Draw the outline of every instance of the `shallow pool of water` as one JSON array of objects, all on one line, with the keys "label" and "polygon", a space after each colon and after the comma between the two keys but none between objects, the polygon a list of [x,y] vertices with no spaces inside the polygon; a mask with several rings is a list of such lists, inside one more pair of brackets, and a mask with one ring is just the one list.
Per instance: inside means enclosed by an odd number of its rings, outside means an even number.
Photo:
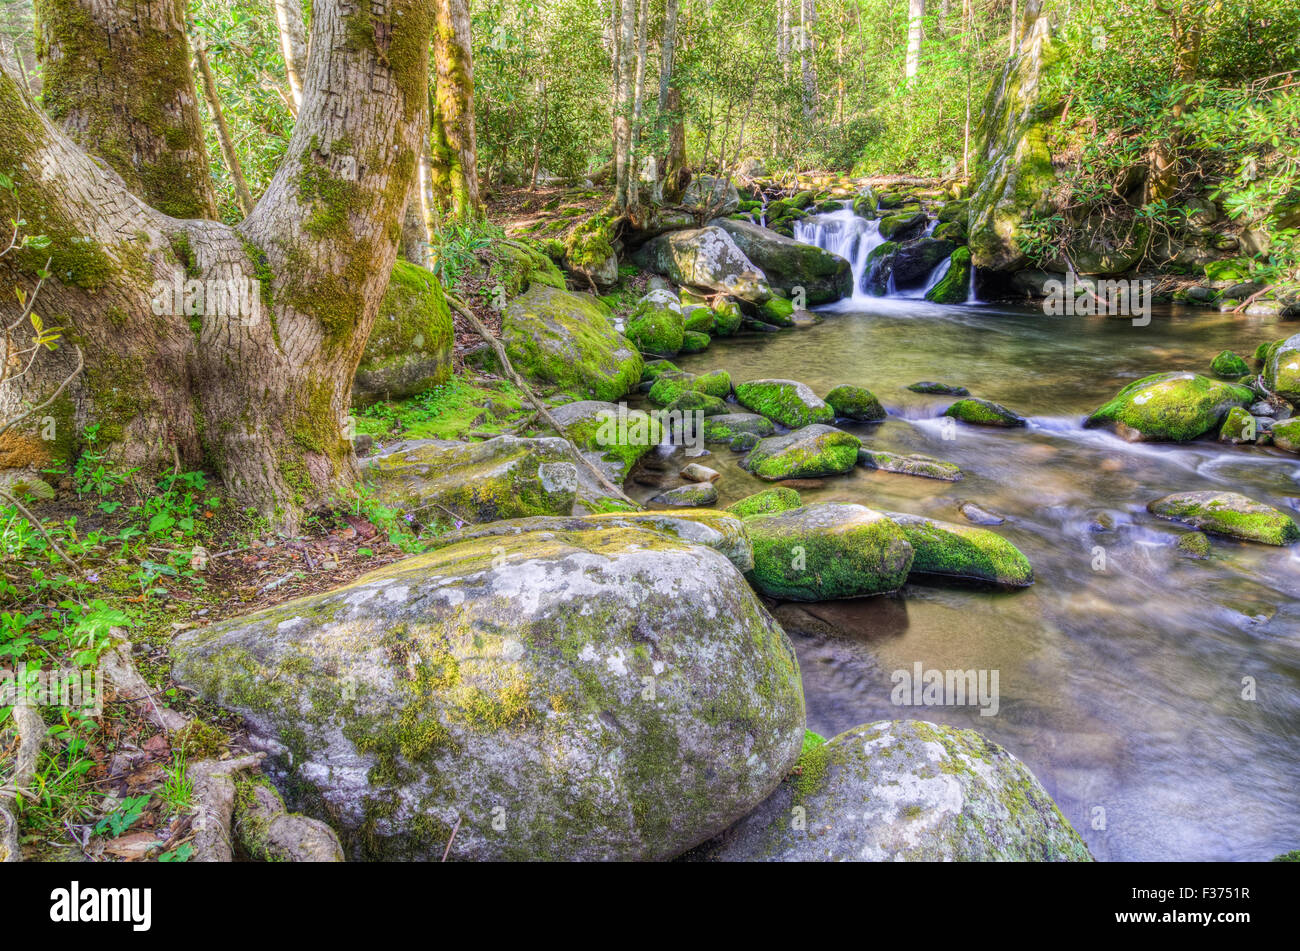
[{"label": "shallow pool of water", "polygon": [[[842,500],[961,522],[957,504],[970,499],[1006,518],[996,529],[1022,549],[1035,567],[1036,585],[1015,594],[911,584],[897,596],[776,608],[800,653],[811,728],[828,736],[873,719],[915,717],[980,730],[1029,764],[1100,860],[1260,860],[1300,846],[1300,551],[1216,540],[1206,562],[1180,557],[1173,546],[1183,529],[1146,514],[1146,502],[1179,489],[1231,489],[1286,508],[1300,492],[1300,457],[1275,450],[1221,446],[1211,441],[1184,445],[1128,444],[1107,431],[1081,429],[1080,419],[1129,381],[1176,368],[1207,373],[1210,360],[1225,347],[1248,357],[1259,343],[1291,332],[1275,319],[1222,315],[1202,310],[1158,309],[1148,327],[1115,318],[1051,318],[1036,310],[987,306],[943,307],[918,301],[851,302],[822,312],[825,321],[810,329],[716,340],[708,351],[676,361],[693,372],[725,367],[737,382],[770,377],[801,380],[823,395],[839,382],[870,387],[891,414],[879,425],[844,425],[872,448],[922,453],[960,464],[966,477],[955,484],[861,470],[802,492],[806,501]],[[978,707],[902,707],[891,704],[892,672],[919,664],[925,669],[998,670],[1000,703],[996,716],[982,716]],[[953,398],[917,395],[904,387],[922,379],[958,384],[1029,417],[1027,430],[942,426],[938,418]],[[737,467],[740,457],[720,445],[702,462],[722,472],[720,506],[768,486]]]}]

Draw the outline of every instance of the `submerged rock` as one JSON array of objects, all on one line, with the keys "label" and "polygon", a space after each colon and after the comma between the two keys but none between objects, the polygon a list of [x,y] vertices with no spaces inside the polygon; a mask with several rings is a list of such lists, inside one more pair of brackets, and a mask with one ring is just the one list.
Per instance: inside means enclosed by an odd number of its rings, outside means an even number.
[{"label": "submerged rock", "polygon": [[1288,545],[1300,539],[1300,529],[1289,515],[1281,510],[1237,493],[1205,491],[1176,493],[1158,499],[1148,504],[1148,511],[1157,516],[1181,522],[1206,532],[1273,545]]},{"label": "submerged rock", "polygon": [[927,381],[910,384],[907,389],[913,392],[925,394],[962,396],[969,396],[969,390],[965,387]]},{"label": "submerged rock", "polygon": [[974,524],[983,526],[1003,524],[1007,519],[987,510],[976,503],[968,501],[959,503],[958,510],[966,519]]},{"label": "submerged rock", "polygon": [[944,416],[955,418],[969,424],[1010,428],[1028,425],[1026,419],[998,403],[976,398],[965,398],[953,404],[944,412]]},{"label": "submerged rock", "polygon": [[1175,546],[1180,553],[1189,557],[1200,559],[1208,558],[1212,549],[1209,537],[1202,532],[1189,532],[1180,536]]},{"label": "submerged rock", "polygon": [[830,426],[814,424],[788,433],[762,439],[750,452],[744,462],[745,467],[755,475],[767,481],[778,481],[784,479],[815,478],[849,472],[856,463],[861,442],[856,436]]},{"label": "submerged rock", "polygon": [[173,677],[203,698],[244,716],[252,743],[273,752],[276,784],[294,791],[313,812],[328,815],[354,857],[439,860],[449,845],[452,860],[662,860],[672,858],[737,822],[766,798],[795,763],[804,735],[804,700],[793,647],[730,562],[716,551],[648,529],[600,526],[593,530],[479,538],[395,563],[339,589],[179,635],[172,644]]},{"label": "submerged rock", "polygon": [[726,231],[718,227],[673,232],[653,238],[635,253],[634,259],[640,266],[664,275],[677,284],[732,295],[755,304],[762,303],[771,297],[771,289],[764,274],[746,257]]},{"label": "submerged rock", "polygon": [[778,423],[793,428],[805,426],[814,423],[831,423],[835,412],[806,385],[795,381],[776,379],[762,379],[738,384],[735,388],[736,398],[741,405]]},{"label": "submerged rock", "polygon": [[748,576],[755,589],[769,596],[791,600],[814,601],[865,596],[897,590],[905,583],[914,553],[902,529],[885,515],[861,505],[842,503],[819,503],[773,514],[752,516],[744,521],[754,549],[755,566]]},{"label": "submerged rock", "polygon": [[938,460],[918,454],[904,455],[862,448],[857,453],[857,463],[865,468],[899,474],[903,474],[952,482],[960,481],[964,475],[956,464]]},{"label": "submerged rock", "polygon": [[567,442],[557,437],[529,438],[502,436],[476,443],[441,440],[406,440],[364,460],[363,477],[383,504],[414,515],[429,524],[455,519],[474,523],[536,515],[570,514],[578,492],[578,465]]},{"label": "submerged rock", "polygon": [[502,314],[501,338],[511,363],[525,376],[592,399],[615,401],[633,389],[641,378],[643,360],[630,340],[616,331],[606,306],[591,295],[571,292],[535,282],[526,293],[507,304]]},{"label": "submerged rock", "polygon": [[1084,420],[1085,428],[1112,422],[1121,436],[1131,440],[1156,440],[1189,441],[1217,428],[1233,406],[1247,406],[1255,398],[1250,388],[1214,380],[1188,372],[1172,372],[1149,376],[1125,386],[1115,397]]},{"label": "submerged rock", "polygon": [[718,493],[716,487],[711,482],[705,482],[689,484],[670,489],[654,497],[650,501],[655,504],[677,507],[685,507],[690,508],[714,505],[717,501]]},{"label": "submerged rock", "polygon": [[[1024,763],[978,733],[920,721],[880,721],[858,726],[802,753],[798,768],[757,811],[692,855],[696,859],[716,861],[1092,861],[1089,849]],[[806,826],[790,821],[795,814],[805,817]]]},{"label": "submerged rock", "polygon": [[831,406],[837,416],[862,421],[877,421],[885,419],[887,414],[877,398],[871,391],[863,387],[847,384],[842,384],[835,387],[827,394],[825,402]]},{"label": "submerged rock", "polygon": [[1027,587],[1033,583],[1032,567],[1023,554],[1011,543],[999,535],[986,529],[901,513],[890,513],[890,517],[901,527],[915,553],[911,571],[913,575],[936,576],[991,583],[1004,587]]},{"label": "submerged rock", "polygon": [[691,463],[684,467],[679,473],[681,477],[693,482],[717,482],[721,477],[721,473],[698,463]]}]

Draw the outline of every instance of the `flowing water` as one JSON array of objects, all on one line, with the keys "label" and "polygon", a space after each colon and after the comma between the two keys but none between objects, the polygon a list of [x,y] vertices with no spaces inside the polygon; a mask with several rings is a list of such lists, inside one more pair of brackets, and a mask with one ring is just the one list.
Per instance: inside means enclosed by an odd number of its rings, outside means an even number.
[{"label": "flowing water", "polygon": [[[969,499],[1007,519],[995,528],[1025,552],[1036,572],[1034,587],[1013,593],[909,584],[898,596],[776,607],[800,654],[811,729],[828,736],[873,719],[915,717],[978,730],[1009,749],[1034,771],[1100,860],[1261,860],[1300,844],[1300,551],[1214,539],[1212,557],[1200,562],[1180,555],[1173,546],[1184,529],[1146,514],[1146,503],[1173,490],[1235,490],[1282,507],[1300,505],[1300,458],[1277,450],[1216,444],[1128,444],[1107,431],[1081,429],[1081,418],[1134,378],[1175,368],[1205,372],[1212,357],[1226,347],[1248,356],[1259,343],[1289,334],[1277,320],[1158,307],[1145,328],[1121,318],[1047,318],[1039,310],[988,305],[944,307],[913,299],[854,298],[822,310],[823,322],[808,329],[715,340],[709,350],[677,361],[692,372],[725,367],[736,381],[771,377],[801,380],[822,395],[841,382],[870,387],[890,413],[882,424],[842,424],[872,448],[928,455],[960,464],[966,478],[957,484],[859,469],[801,492],[807,502],[838,500],[963,522],[957,504]],[[893,705],[891,673],[920,663],[924,669],[997,670],[1001,705],[992,717],[972,707]],[[954,398],[914,394],[904,387],[922,379],[958,384],[1029,417],[1027,430],[942,425],[938,417]],[[719,507],[769,486],[739,468],[740,456],[722,445],[701,461],[721,472]]]}]

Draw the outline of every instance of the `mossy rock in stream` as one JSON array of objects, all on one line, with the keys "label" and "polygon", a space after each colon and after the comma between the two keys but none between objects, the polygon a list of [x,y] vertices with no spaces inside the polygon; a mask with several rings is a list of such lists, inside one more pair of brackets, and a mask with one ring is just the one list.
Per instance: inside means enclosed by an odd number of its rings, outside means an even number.
[{"label": "mossy rock in stream", "polygon": [[716,316],[711,308],[698,305],[683,309],[684,316],[683,331],[707,334],[713,334],[716,324]]},{"label": "mossy rock in stream", "polygon": [[1237,444],[1257,441],[1258,436],[1258,425],[1254,417],[1245,409],[1235,405],[1228,413],[1218,435],[1219,441]]},{"label": "mossy rock in stream", "polygon": [[704,422],[703,436],[706,443],[733,443],[739,436],[753,436],[757,439],[773,435],[775,431],[775,425],[767,418],[759,414],[741,413],[732,413],[706,418]]},{"label": "mossy rock in stream", "polygon": [[733,299],[721,298],[714,306],[714,335],[725,337],[734,335],[742,325],[744,317],[740,304]]},{"label": "mossy rock in stream", "polygon": [[[917,720],[885,720],[856,727],[802,752],[796,769],[761,807],[728,831],[691,854],[692,860],[728,862],[797,861],[1092,861],[1087,846],[1028,767],[1011,754],[979,733]],[[791,815],[806,816],[806,827],[791,822]]]},{"label": "mossy rock in stream", "polygon": [[969,297],[972,268],[970,248],[958,247],[949,258],[949,266],[943,277],[924,295],[926,300],[935,303],[952,305],[965,303]]},{"label": "mossy rock in stream", "polygon": [[759,319],[774,326],[783,327],[792,327],[794,323],[793,318],[794,308],[792,302],[784,298],[774,297],[760,305],[758,309]]},{"label": "mossy rock in stream", "polygon": [[730,374],[724,368],[697,375],[692,382],[691,389],[722,399],[730,395],[732,390],[732,380]]},{"label": "mossy rock in stream", "polygon": [[507,304],[502,314],[501,338],[509,358],[515,369],[529,379],[549,384],[577,395],[605,401],[616,401],[633,389],[642,377],[643,359],[626,337],[615,331],[609,312],[600,301],[588,294],[571,292],[534,282],[526,293]]},{"label": "mossy rock in stream", "polygon": [[668,372],[673,372],[677,373],[684,372],[677,365],[666,359],[659,359],[655,360],[646,361],[643,367],[642,378],[642,382],[651,382],[657,379],[661,375]]},{"label": "mossy rock in stream", "polygon": [[593,454],[606,464],[607,474],[615,484],[620,484],[637,461],[662,441],[662,427],[654,417],[640,410],[632,410],[609,402],[589,400],[570,403],[553,408],[550,412],[564,430],[566,436],[581,452]]},{"label": "mossy rock in stream", "polygon": [[825,400],[833,409],[836,416],[861,421],[877,421],[885,419],[887,414],[876,396],[869,390],[864,387],[847,384],[842,384],[833,388],[827,395]]},{"label": "mossy rock in stream", "polygon": [[1264,383],[1270,391],[1291,402],[1300,402],[1300,333],[1272,344],[1266,349],[1262,376]]},{"label": "mossy rock in stream", "polygon": [[626,323],[626,336],[642,354],[671,358],[682,350],[684,337],[684,320],[680,305],[669,291],[652,291],[641,299],[632,315]]},{"label": "mossy rock in stream", "polygon": [[861,505],[845,503],[819,503],[773,514],[748,517],[745,522],[754,549],[755,567],[747,576],[756,589],[767,596],[791,600],[814,601],[867,596],[896,590],[904,584],[915,554],[902,529],[885,515]]},{"label": "mossy rock in stream", "polygon": [[1218,428],[1232,407],[1249,405],[1255,396],[1249,388],[1185,372],[1172,372],[1149,376],[1127,385],[1113,398],[1084,420],[1085,428],[1113,422],[1120,435],[1129,440],[1189,441]]},{"label": "mossy rock in stream", "polygon": [[[353,858],[478,861],[668,860],[729,827],[762,803],[795,764],[805,734],[805,702],[793,646],[729,560],[717,551],[644,526],[625,526],[595,518],[581,531],[537,531],[477,538],[396,562],[337,589],[178,635],[171,644],[173,677],[200,697],[240,715],[257,747],[273,751],[266,765],[277,785],[332,822]],[[645,701],[646,682],[654,677],[656,702]]]},{"label": "mossy rock in stream", "polygon": [[1009,428],[1027,426],[1026,419],[998,403],[976,398],[967,398],[958,401],[947,408],[943,415],[974,425]]},{"label": "mossy rock in stream", "polygon": [[451,376],[454,329],[450,312],[441,284],[432,272],[404,261],[395,264],[353,382],[352,399],[354,406],[367,406],[383,399],[400,399],[418,394],[445,383]]},{"label": "mossy rock in stream", "polygon": [[664,407],[665,412],[683,414],[700,412],[705,418],[730,415],[730,409],[729,404],[718,398],[693,389],[684,391],[675,399]]},{"label": "mossy rock in stream", "polygon": [[834,420],[834,410],[804,384],[796,381],[776,379],[748,381],[735,386],[737,401],[746,408],[761,414],[778,423],[793,428],[806,426],[815,423],[828,423]]},{"label": "mossy rock in stream", "polygon": [[1285,451],[1300,453],[1300,418],[1297,418],[1275,423],[1270,432],[1274,446]]},{"label": "mossy rock in stream", "polygon": [[1237,493],[1205,491],[1169,494],[1148,504],[1148,511],[1160,517],[1181,522],[1206,532],[1276,546],[1290,545],[1300,539],[1300,528],[1286,512]]},{"label": "mossy rock in stream", "polygon": [[858,451],[857,463],[867,469],[952,482],[959,481],[964,477],[960,467],[955,464],[934,459],[930,457],[918,454],[903,455],[889,452],[863,448]]},{"label": "mossy rock in stream", "polygon": [[762,515],[776,514],[801,507],[803,502],[798,492],[791,488],[779,486],[750,495],[728,506],[726,511],[744,519]]},{"label": "mossy rock in stream", "polygon": [[849,433],[824,424],[813,424],[784,434],[768,437],[757,443],[744,461],[744,467],[765,481],[778,481],[786,479],[813,478],[844,474],[852,470],[856,463],[861,440]]},{"label": "mossy rock in stream", "polygon": [[647,400],[657,406],[666,406],[679,398],[682,394],[691,390],[696,379],[696,375],[686,371],[667,371],[658,375],[647,395]]},{"label": "mossy rock in stream", "polygon": [[711,342],[711,339],[708,334],[694,331],[684,330],[682,337],[682,344],[680,352],[686,354],[700,352],[708,348]]},{"label": "mossy rock in stream", "polygon": [[879,234],[889,241],[903,242],[916,237],[924,230],[927,218],[923,213],[917,212],[909,214],[894,214],[881,218],[879,226]]},{"label": "mossy rock in stream", "polygon": [[911,570],[912,575],[939,577],[983,582],[1007,588],[1027,587],[1033,583],[1033,570],[1027,558],[1009,541],[988,529],[937,520],[909,514],[887,513],[902,529],[915,552]]},{"label": "mossy rock in stream", "polygon": [[1210,365],[1211,372],[1216,376],[1221,378],[1237,380],[1251,372],[1248,365],[1241,357],[1231,350],[1224,350],[1213,359]]}]

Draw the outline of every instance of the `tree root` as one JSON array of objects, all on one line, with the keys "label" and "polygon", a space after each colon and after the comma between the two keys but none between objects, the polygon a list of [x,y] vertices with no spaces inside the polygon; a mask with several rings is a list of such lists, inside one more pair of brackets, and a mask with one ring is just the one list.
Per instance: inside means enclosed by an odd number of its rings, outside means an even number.
[{"label": "tree root", "polygon": [[622,490],[611,483],[599,469],[572,443],[564,429],[552,415],[544,404],[517,372],[510,361],[501,342],[463,302],[448,293],[445,298],[471,325],[481,338],[490,345],[511,382],[522,390],[542,418],[572,449],[576,458],[591,474],[602,488],[618,499],[629,504],[636,505]]},{"label": "tree root", "polygon": [[237,840],[250,857],[260,861],[293,862],[344,862],[343,850],[333,830],[323,822],[300,815],[289,813],[279,794],[267,784],[242,779],[237,782],[234,809],[234,830]]},{"label": "tree root", "polygon": [[235,802],[236,789],[233,773],[258,766],[266,755],[260,752],[229,760],[204,760],[188,765],[187,775],[193,784],[194,817],[192,825],[195,835],[192,843],[195,850],[192,862],[229,862],[233,860],[231,825]]},{"label": "tree root", "polygon": [[21,795],[28,794],[28,789],[35,775],[39,754],[47,731],[43,718],[35,707],[24,704],[14,705],[11,711],[16,737],[17,749],[14,758],[13,772],[9,780],[0,790],[0,862],[22,862],[18,833],[18,821],[13,807]]}]

